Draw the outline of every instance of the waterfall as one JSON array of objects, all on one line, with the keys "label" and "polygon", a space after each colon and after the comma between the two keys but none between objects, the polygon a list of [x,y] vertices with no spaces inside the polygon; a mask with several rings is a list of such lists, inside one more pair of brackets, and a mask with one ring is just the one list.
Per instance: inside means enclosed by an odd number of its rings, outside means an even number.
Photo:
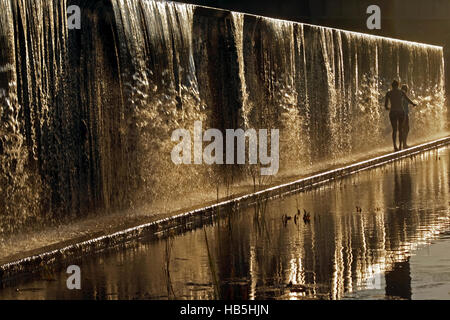
[{"label": "waterfall", "polygon": [[66,196],[70,183],[67,179],[70,173],[66,164],[67,149],[71,147],[68,133],[64,128],[68,121],[65,100],[66,43],[67,35],[65,24],[65,1],[36,1],[26,0],[15,1],[1,0],[0,5],[0,137],[0,189],[2,196],[0,203],[0,231],[9,232],[27,222],[35,223],[52,212],[56,215],[60,213],[54,204],[67,202]]},{"label": "waterfall", "polygon": [[175,199],[192,198],[192,203],[206,201],[199,194],[231,193],[233,186],[245,186],[249,170],[231,165],[174,165],[170,158],[172,130],[183,128],[192,131],[194,121],[201,120],[204,128],[233,129],[280,129],[280,176],[301,175],[313,170],[351,160],[362,154],[391,147],[390,124],[384,106],[384,97],[394,77],[411,87],[409,94],[420,106],[411,112],[411,140],[422,141],[447,133],[446,108],[444,104],[444,64],[442,48],[322,27],[163,1],[143,0],[72,0],[69,5],[79,5],[82,10],[82,30],[67,30],[66,1],[52,0],[0,0],[0,189],[3,196],[0,200],[0,234],[48,220],[121,210],[160,203],[168,210]]}]

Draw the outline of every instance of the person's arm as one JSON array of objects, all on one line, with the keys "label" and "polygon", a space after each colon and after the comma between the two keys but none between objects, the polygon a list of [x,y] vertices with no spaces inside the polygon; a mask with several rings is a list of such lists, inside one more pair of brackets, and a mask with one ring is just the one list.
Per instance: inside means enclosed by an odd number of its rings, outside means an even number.
[{"label": "person's arm", "polygon": [[388,110],[389,110],[389,107],[388,106],[390,97],[389,92],[386,94],[385,101],[385,109]]},{"label": "person's arm", "polygon": [[409,102],[407,103],[414,105],[412,106],[417,106],[417,104],[416,104],[411,100],[410,99],[406,94],[407,93],[403,93],[404,98]]}]

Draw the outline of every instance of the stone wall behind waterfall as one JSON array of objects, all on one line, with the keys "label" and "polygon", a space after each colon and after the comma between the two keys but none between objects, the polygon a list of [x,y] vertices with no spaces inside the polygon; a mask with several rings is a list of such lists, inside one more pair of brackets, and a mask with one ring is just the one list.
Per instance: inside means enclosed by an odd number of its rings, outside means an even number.
[{"label": "stone wall behind waterfall", "polygon": [[202,120],[204,128],[231,129],[235,128],[280,129],[280,175],[301,175],[321,165],[327,166],[355,159],[350,156],[391,146],[389,120],[383,108],[384,95],[394,77],[410,85],[410,96],[420,104],[411,114],[411,140],[422,141],[437,135],[445,135],[447,108],[444,104],[444,65],[442,48],[375,37],[343,31],[174,3],[146,0],[124,0],[70,1],[82,7],[82,30],[66,30],[66,0],[0,0],[0,217],[0,235],[50,220],[125,209],[187,197],[192,192],[199,194],[215,193],[218,188],[229,194],[234,186],[254,178],[260,182],[270,182],[255,177],[256,168],[247,166],[174,165],[170,159],[172,131],[179,128],[193,129],[194,120]]}]

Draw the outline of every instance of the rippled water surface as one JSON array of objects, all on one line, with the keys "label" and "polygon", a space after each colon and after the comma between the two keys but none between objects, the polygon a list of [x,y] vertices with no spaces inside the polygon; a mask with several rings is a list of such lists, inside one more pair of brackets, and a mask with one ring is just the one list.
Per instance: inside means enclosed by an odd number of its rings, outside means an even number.
[{"label": "rippled water surface", "polygon": [[[219,212],[220,218],[202,228],[179,235],[165,236],[156,241],[140,240],[119,248],[87,257],[75,262],[80,265],[82,273],[82,290],[69,291],[66,287],[67,274],[64,269],[56,273],[43,271],[33,279],[19,279],[6,285],[0,292],[0,299],[173,299],[401,299],[450,299],[450,209],[449,179],[450,151],[449,147],[425,153],[351,176],[313,190],[265,202],[234,212]],[[305,210],[310,213],[310,219],[303,219]]]}]

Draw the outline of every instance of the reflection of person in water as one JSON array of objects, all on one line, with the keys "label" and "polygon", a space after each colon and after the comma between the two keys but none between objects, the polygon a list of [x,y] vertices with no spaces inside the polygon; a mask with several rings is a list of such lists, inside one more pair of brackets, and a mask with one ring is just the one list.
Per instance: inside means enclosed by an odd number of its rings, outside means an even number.
[{"label": "reflection of person in water", "polygon": [[413,183],[411,175],[412,164],[404,162],[397,162],[393,164],[394,174],[393,189],[389,196],[392,197],[393,207],[385,218],[388,222],[385,226],[385,234],[389,241],[389,250],[398,253],[398,257],[404,256],[402,259],[397,259],[385,273],[385,292],[387,297],[392,298],[411,299],[412,295],[410,262],[408,252],[405,248],[405,244],[410,243],[417,235],[413,232],[404,232],[405,228],[409,227],[413,230],[417,230],[420,224],[411,213],[413,209]]},{"label": "reflection of person in water", "polygon": [[[391,110],[389,115],[393,131],[392,137],[393,141],[394,149],[396,151],[400,150],[398,149],[396,144],[397,130],[399,134],[399,138],[400,148],[401,148],[403,140],[403,127],[405,118],[405,114],[402,102],[404,98],[411,104],[415,105],[406,95],[404,92],[399,89],[399,82],[395,79],[392,84],[392,89],[386,95],[385,102],[385,106],[386,110]],[[390,102],[390,109],[388,106]]]},{"label": "reflection of person in water", "polygon": [[[406,97],[406,95],[408,91],[408,86],[406,85],[402,85],[401,90],[405,93],[405,97],[402,101],[403,107],[405,113],[405,117],[403,127],[403,139],[401,143],[403,143],[403,148],[405,149],[410,147],[407,144],[407,138],[409,131],[409,108],[410,100]],[[412,103],[412,105],[414,105],[415,106],[416,105]],[[400,148],[402,147],[401,145]]]}]

